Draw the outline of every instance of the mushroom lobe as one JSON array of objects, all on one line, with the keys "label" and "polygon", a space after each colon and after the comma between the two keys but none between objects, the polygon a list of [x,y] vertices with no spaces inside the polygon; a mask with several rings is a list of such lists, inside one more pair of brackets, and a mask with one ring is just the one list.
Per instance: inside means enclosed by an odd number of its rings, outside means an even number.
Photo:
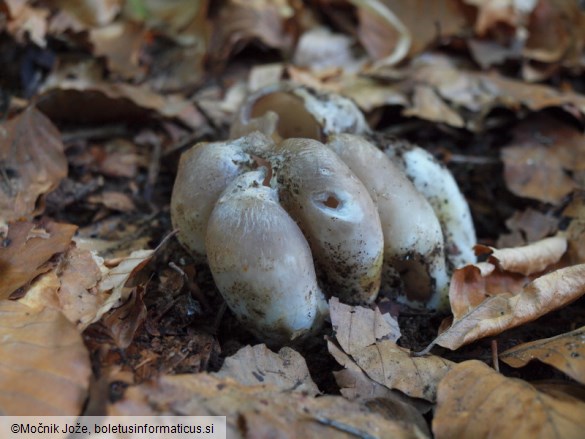
[{"label": "mushroom lobe", "polygon": [[278,344],[287,343],[319,327],[326,308],[324,297],[318,286],[310,248],[299,227],[279,204],[276,190],[263,184],[266,175],[261,171],[252,171],[237,177],[225,190],[218,201],[209,220],[206,238],[209,265],[216,284],[230,309],[254,334],[266,341]]},{"label": "mushroom lobe", "polygon": [[203,263],[206,254],[205,237],[208,220],[213,208],[219,197],[228,184],[243,172],[252,169],[257,166],[253,155],[266,150],[272,145],[272,141],[259,133],[254,133],[239,139],[225,142],[199,143],[184,153],[181,157],[171,199],[171,215],[173,227],[179,230],[178,237],[179,241],[189,250],[196,260]]},{"label": "mushroom lobe", "polygon": [[379,217],[375,205],[364,186],[336,154],[317,141],[308,139],[287,139],[276,148],[281,157],[275,166],[281,204],[298,223],[308,240],[327,293],[338,297],[348,303],[367,303],[374,300],[380,288],[384,241]]}]

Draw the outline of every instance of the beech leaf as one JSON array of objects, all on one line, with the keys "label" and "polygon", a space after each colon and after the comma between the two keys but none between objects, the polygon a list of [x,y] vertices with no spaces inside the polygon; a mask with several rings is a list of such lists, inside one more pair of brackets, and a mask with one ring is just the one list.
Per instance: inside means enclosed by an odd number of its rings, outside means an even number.
[{"label": "beech leaf", "polygon": [[58,311],[47,308],[34,309],[20,303],[11,301],[0,301],[0,414],[19,416],[30,415],[77,415],[81,413],[88,389],[91,372],[89,357],[81,336],[75,327]]},{"label": "beech leaf", "polygon": [[560,399],[541,392],[525,381],[504,376],[478,360],[470,360],[453,366],[440,383],[437,392],[437,405],[432,425],[433,432],[436,439],[445,439],[472,438],[477,439],[490,438],[573,439],[582,438],[585,427],[585,403],[567,395]]},{"label": "beech leaf", "polygon": [[17,116],[0,125],[0,224],[25,217],[30,217],[41,212],[44,208],[43,197],[57,187],[62,179],[67,176],[68,168],[60,133],[45,115],[33,107],[29,107]]},{"label": "beech leaf", "polygon": [[452,325],[437,337],[424,352],[428,352],[434,343],[453,350],[478,339],[498,334],[504,331],[535,319],[549,312],[567,304],[585,294],[585,263],[560,269],[537,278],[523,288],[518,294],[504,293],[488,298],[475,307],[460,315],[455,314]]},{"label": "beech leaf", "polygon": [[585,326],[579,329],[553,337],[534,341],[516,346],[500,354],[500,359],[509,365],[516,368],[524,366],[529,362],[533,360],[538,360],[554,367],[560,370],[580,383],[585,384]]},{"label": "beech leaf", "polygon": [[311,378],[305,359],[296,351],[288,347],[281,348],[278,353],[274,353],[263,344],[254,346],[247,346],[241,349],[235,354],[226,359],[221,369],[216,375],[220,377],[230,377],[245,385],[266,384],[272,384],[285,391],[299,391],[314,397],[321,392]]}]

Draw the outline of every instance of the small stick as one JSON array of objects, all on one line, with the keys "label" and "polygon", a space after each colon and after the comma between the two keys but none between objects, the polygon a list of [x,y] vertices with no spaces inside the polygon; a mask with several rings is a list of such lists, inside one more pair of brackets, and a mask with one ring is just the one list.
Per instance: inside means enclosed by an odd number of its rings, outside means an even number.
[{"label": "small stick", "polygon": [[493,367],[498,373],[499,371],[499,365],[498,352],[497,339],[496,341],[495,339],[491,341],[492,359]]}]

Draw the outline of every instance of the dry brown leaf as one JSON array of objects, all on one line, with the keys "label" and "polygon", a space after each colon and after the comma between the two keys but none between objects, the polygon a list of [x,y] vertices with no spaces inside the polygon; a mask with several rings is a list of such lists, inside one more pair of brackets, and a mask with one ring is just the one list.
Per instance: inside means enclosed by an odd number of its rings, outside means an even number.
[{"label": "dry brown leaf", "polygon": [[56,188],[61,180],[67,176],[67,160],[65,156],[60,133],[47,117],[33,107],[29,107],[17,116],[0,125],[0,224],[23,217],[29,217],[42,212],[44,205],[44,196]]},{"label": "dry brown leaf", "polygon": [[[422,0],[405,2],[398,0],[381,0],[380,3],[394,14],[408,33],[409,44],[405,51],[404,55],[413,55],[421,52],[432,43],[440,38],[451,37],[461,33],[469,25],[464,9],[459,1],[451,0]],[[382,21],[379,13],[375,14],[367,8],[362,7],[357,10],[360,21],[358,29],[358,36],[370,55],[377,59],[389,56],[395,51],[400,40],[401,29],[386,20]],[[367,2],[352,2],[359,4]]]},{"label": "dry brown leaf", "polygon": [[522,380],[504,377],[480,361],[472,360],[455,365],[439,384],[437,396],[437,406],[432,425],[433,433],[437,439],[447,439],[470,438],[479,439],[488,438],[573,439],[582,438],[585,427],[585,403],[569,396],[559,399],[537,391],[533,386]]},{"label": "dry brown leaf", "polygon": [[[62,257],[59,265],[53,267],[35,282],[20,301],[36,309],[48,307],[61,311],[81,331],[102,318],[110,309],[117,308],[118,312],[112,312],[106,325],[111,328],[112,335],[122,344],[130,338],[141,321],[142,305],[140,300],[128,300],[135,289],[125,286],[143,266],[148,263],[153,253],[153,250],[138,250],[106,266],[103,259],[89,251],[72,246]],[[117,322],[121,317],[123,321]]]},{"label": "dry brown leaf", "polygon": [[514,273],[519,273],[526,276],[543,271],[548,267],[553,265],[559,261],[566,251],[567,247],[567,239],[563,236],[555,236],[538,241],[521,247],[502,249],[497,249],[482,245],[476,245],[474,248],[476,255],[489,255],[489,261],[499,267],[500,269]]},{"label": "dry brown leaf", "polygon": [[221,414],[227,416],[228,437],[233,438],[297,437],[339,438],[372,437],[383,439],[422,438],[426,437],[413,425],[406,426],[389,420],[363,405],[348,401],[338,396],[309,397],[299,392],[283,392],[271,385],[245,386],[230,378],[221,379],[204,373],[193,375],[162,376],[156,382],[129,388],[123,400],[109,407],[108,415],[152,415],[156,414],[207,415]]},{"label": "dry brown leaf", "polygon": [[135,23],[127,21],[126,22],[118,21],[107,26],[91,29],[89,33],[89,37],[94,47],[94,52],[96,56],[105,56],[110,71],[124,78],[138,81],[142,80],[147,68],[140,64],[141,51],[146,38],[146,30]]},{"label": "dry brown leaf", "polygon": [[470,309],[463,306],[453,307],[454,317],[452,325],[437,337],[424,352],[427,352],[436,344],[453,350],[478,339],[498,334],[506,330],[533,320],[573,301],[585,294],[585,264],[581,264],[559,269],[535,279],[516,293],[508,292],[488,298],[475,307]]},{"label": "dry brown leaf", "polygon": [[77,227],[70,224],[61,224],[50,222],[37,226],[29,222],[17,222],[9,225],[8,233],[0,249],[0,299],[6,299],[16,290],[24,286],[38,275],[50,270],[53,265],[49,261],[53,255],[63,252],[68,248]]},{"label": "dry brown leaf", "polygon": [[585,169],[585,135],[573,126],[549,116],[538,114],[528,118],[517,126],[513,131],[513,139],[510,144],[502,149],[502,157],[505,166],[504,175],[508,188],[517,195],[553,204],[557,204],[576,187],[585,188],[585,181],[583,177]]},{"label": "dry brown leaf", "polygon": [[436,93],[431,87],[425,85],[415,86],[411,106],[403,111],[404,116],[415,117],[434,122],[445,123],[451,126],[459,128],[463,128],[465,125],[463,118],[454,110],[449,107]]},{"label": "dry brown leaf", "polygon": [[0,412],[5,415],[80,415],[87,393],[91,371],[88,352],[78,331],[60,312],[49,309],[33,309],[17,302],[2,300],[0,306]]},{"label": "dry brown leaf", "polygon": [[102,303],[95,316],[90,323],[96,322],[108,311],[125,303],[129,296],[132,292],[132,288],[127,286],[127,284],[139,270],[143,268],[150,260],[154,253],[154,250],[138,250],[132,252],[130,255],[117,261],[117,265],[104,274],[97,286],[97,291],[101,293],[108,293],[107,299]]},{"label": "dry brown leaf", "polygon": [[520,211],[516,211],[506,222],[506,227],[512,232],[506,235],[502,235],[498,238],[497,247],[510,247],[523,245],[529,242],[534,242],[556,233],[558,228],[558,220],[551,213],[542,213],[531,208]]},{"label": "dry brown leaf", "polygon": [[132,290],[128,299],[122,306],[114,309],[105,315],[102,320],[103,324],[118,347],[123,348],[127,348],[132,342],[137,329],[143,324],[147,316],[147,309],[144,303],[145,288],[139,285]]},{"label": "dry brown leaf", "polygon": [[[571,92],[563,92],[548,86],[528,83],[503,77],[496,74],[466,71],[453,63],[448,57],[426,53],[413,60],[410,66],[402,70],[378,69],[375,74],[379,81],[363,80],[359,88],[364,93],[368,87],[375,87],[378,95],[370,96],[361,100],[354,84],[355,80],[346,80],[339,86],[342,93],[355,98],[357,103],[361,106],[364,99],[371,108],[374,104],[380,104],[385,101],[399,106],[406,98],[412,95],[415,88],[424,85],[431,87],[450,109],[455,111],[465,120],[465,127],[472,131],[481,131],[485,126],[487,117],[494,108],[502,107],[515,111],[525,109],[537,111],[552,107],[561,109],[574,116],[585,114],[585,96]],[[449,123],[454,120],[451,113],[446,113],[444,123]],[[409,109],[413,104],[407,104],[404,109]]]},{"label": "dry brown leaf", "polygon": [[398,346],[393,341],[385,340],[369,346],[355,353],[351,357],[360,368],[373,380],[384,385],[389,388],[399,390],[411,397],[420,398],[433,402],[436,397],[436,388],[439,382],[452,366],[452,362],[437,356],[415,357],[409,350]]},{"label": "dry brown leaf", "polygon": [[292,51],[295,35],[295,11],[287,0],[259,0],[252,2],[244,0],[229,0],[221,9],[214,23],[214,31],[212,36],[208,53],[220,62],[224,62],[234,50],[239,50],[252,41],[259,41],[268,46],[288,53]]},{"label": "dry brown leaf", "polygon": [[580,383],[585,384],[585,326],[576,330],[550,338],[538,340],[513,347],[500,354],[500,359],[510,366],[518,368],[524,366],[529,362],[536,359],[554,367],[560,370]]},{"label": "dry brown leaf", "polygon": [[368,377],[362,369],[330,339],[327,339],[328,350],[338,363],[344,366],[344,370],[333,372],[341,393],[345,398],[362,402],[366,404],[370,401],[384,401],[386,406],[392,406],[392,414],[388,414],[386,418],[408,423],[414,423],[421,431],[430,436],[426,422],[421,414],[430,411],[430,404],[423,400],[411,398],[396,390],[392,390]]},{"label": "dry brown leaf", "polygon": [[50,12],[48,9],[35,7],[22,0],[4,0],[4,4],[9,15],[6,30],[19,42],[25,44],[29,39],[37,45],[41,47],[46,47],[47,22]]},{"label": "dry brown leaf", "polygon": [[525,285],[533,279],[522,275],[504,272],[488,262],[484,262],[465,266],[455,270],[452,276],[449,293],[450,304],[452,313],[457,316],[461,316],[469,312],[478,306],[488,298],[496,295],[509,293],[516,294],[522,291]]},{"label": "dry brown leaf", "polygon": [[79,121],[98,123],[118,123],[122,121],[143,120],[152,112],[164,118],[174,118],[194,129],[199,129],[205,125],[205,119],[192,103],[179,94],[169,94],[163,95],[152,91],[145,86],[137,86],[124,83],[108,83],[84,78],[64,80],[57,75],[45,84],[45,90],[40,107],[55,120],[68,121],[79,123]]},{"label": "dry brown leaf", "polygon": [[102,26],[109,24],[121,10],[122,0],[50,0],[49,2],[58,8],[74,16],[87,27]]},{"label": "dry brown leaf", "polygon": [[104,191],[103,193],[88,196],[86,199],[89,203],[101,204],[106,208],[122,212],[130,212],[136,209],[131,197],[123,193],[114,191]]},{"label": "dry brown leaf", "polygon": [[105,271],[103,260],[89,251],[74,247],[69,250],[62,263],[59,275],[60,284],[57,295],[59,300],[60,308],[69,320],[77,325],[79,330],[83,330],[94,320],[98,310],[107,299],[109,295],[109,291],[101,291],[97,289],[97,285]]},{"label": "dry brown leaf", "polygon": [[396,320],[389,314],[382,315],[377,307],[373,310],[368,308],[357,306],[351,306],[341,303],[338,298],[332,297],[329,303],[331,320],[337,341],[345,352],[350,355],[374,343],[379,340],[386,339],[397,341],[400,337],[400,329]]},{"label": "dry brown leaf", "polygon": [[283,347],[278,353],[274,353],[263,344],[254,346],[247,346],[241,349],[235,354],[225,359],[223,366],[215,375],[221,378],[230,377],[245,385],[270,384],[284,391],[293,391],[302,392],[311,396],[316,396],[321,392],[311,378],[308,368],[304,359],[299,353],[288,347]]}]

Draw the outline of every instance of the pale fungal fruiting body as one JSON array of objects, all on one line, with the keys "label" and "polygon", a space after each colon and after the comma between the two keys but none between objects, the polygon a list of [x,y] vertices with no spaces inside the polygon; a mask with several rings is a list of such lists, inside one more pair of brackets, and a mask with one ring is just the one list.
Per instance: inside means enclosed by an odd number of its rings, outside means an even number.
[{"label": "pale fungal fruiting body", "polygon": [[395,164],[380,150],[362,137],[349,134],[330,135],[327,146],[335,152],[364,184],[377,207],[384,236],[384,269],[383,283],[386,288],[401,279],[404,290],[404,299],[407,303],[434,308],[438,308],[440,298],[445,296],[449,278],[445,262],[443,233],[439,222],[430,204],[417,190],[401,169]]},{"label": "pale fungal fruiting body", "polygon": [[447,258],[453,268],[458,268],[470,263],[474,263],[476,259],[472,248],[476,243],[476,237],[470,209],[453,176],[446,167],[436,160],[430,153],[419,147],[413,145],[391,144],[385,150],[386,154],[401,167],[420,193],[424,195],[431,205],[442,226],[445,239]]},{"label": "pale fungal fruiting body", "polygon": [[325,279],[326,291],[331,295],[337,296],[348,303],[373,302],[379,290],[383,257],[383,234],[376,208],[365,187],[338,156],[319,142],[311,139],[290,139],[282,142],[277,148],[280,160],[275,171],[281,197],[281,203],[301,227],[308,239],[317,265]]},{"label": "pale fungal fruiting body", "polygon": [[[337,94],[314,90],[307,87],[290,84],[285,82],[262,88],[247,98],[240,110],[232,127],[232,133],[242,134],[248,132],[245,127],[250,124],[253,120],[261,117],[269,112],[273,112],[278,116],[278,120],[272,123],[276,125],[276,132],[272,133],[277,139],[296,138],[306,138],[324,141],[329,134],[344,133],[363,134],[370,131],[362,113],[353,101]],[[270,122],[266,120],[263,125],[264,129]]]},{"label": "pale fungal fruiting body", "polygon": [[198,144],[182,155],[177,173],[176,181],[182,183],[174,185],[171,201],[171,207],[173,227],[179,230],[178,239],[194,256],[198,261],[204,261],[206,253],[205,238],[208,219],[218,198],[231,181],[243,172],[253,169],[256,164],[253,154],[267,149],[272,143],[269,139],[258,133],[254,133],[234,141],[223,142],[203,143]]},{"label": "pale fungal fruiting body", "polygon": [[206,240],[209,264],[215,281],[232,312],[262,339],[276,343],[288,342],[319,326],[325,310],[325,301],[317,282],[310,249],[302,233],[297,225],[279,204],[276,190],[262,184],[266,176],[260,171],[252,171],[237,177],[226,189],[218,201],[209,219]]},{"label": "pale fungal fruiting body", "polygon": [[471,250],[475,237],[469,209],[451,174],[421,148],[387,149],[387,155],[363,137],[373,138],[362,114],[350,100],[328,93],[318,93],[304,87],[281,84],[260,90],[247,99],[232,128],[232,141],[197,145],[181,159],[171,205],[173,225],[179,229],[179,240],[200,260],[206,257],[218,288],[232,311],[260,338],[275,343],[286,343],[317,328],[327,311],[322,291],[350,303],[370,303],[376,298],[382,281],[385,290],[410,307],[428,310],[445,310],[448,305],[448,286],[451,267],[475,260]]}]

